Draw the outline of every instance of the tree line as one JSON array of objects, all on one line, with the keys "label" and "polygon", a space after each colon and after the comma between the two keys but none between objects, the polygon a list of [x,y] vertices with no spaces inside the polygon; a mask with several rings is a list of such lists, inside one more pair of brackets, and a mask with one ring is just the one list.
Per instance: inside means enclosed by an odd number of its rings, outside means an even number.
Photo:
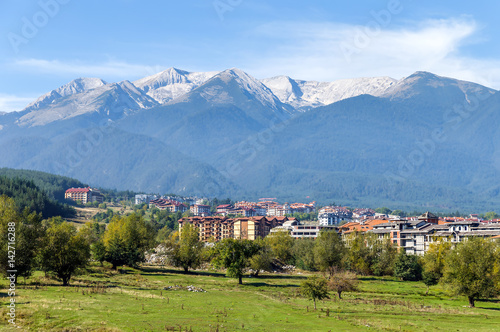
[{"label": "tree line", "polygon": [[87,187],[87,185],[75,179],[67,177],[39,171],[7,168],[0,168],[0,176],[1,176],[13,179],[18,178],[33,182],[39,189],[47,194],[50,199],[54,199],[61,203],[65,203],[65,192],[67,188],[76,187]]},{"label": "tree line", "polygon": [[44,218],[48,218],[56,216],[73,217],[76,213],[75,209],[69,205],[58,202],[50,198],[48,193],[42,190],[36,186],[34,181],[17,178],[8,178],[4,176],[0,176],[0,195],[5,195],[11,197],[14,201],[20,212],[26,208],[31,211],[41,213]]}]

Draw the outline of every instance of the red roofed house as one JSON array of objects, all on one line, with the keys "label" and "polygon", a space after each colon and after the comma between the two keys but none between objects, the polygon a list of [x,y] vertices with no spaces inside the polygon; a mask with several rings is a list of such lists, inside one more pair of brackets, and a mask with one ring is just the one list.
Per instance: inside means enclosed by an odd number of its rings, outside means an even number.
[{"label": "red roofed house", "polygon": [[230,211],[234,209],[233,205],[229,204],[223,204],[225,205],[221,205],[217,206],[216,210],[217,214],[224,215],[222,216],[226,216],[230,213],[231,213]]},{"label": "red roofed house", "polygon": [[429,212],[427,212],[418,217],[419,222],[420,221],[424,221],[428,223],[437,224],[439,223],[439,218],[433,214]]},{"label": "red roofed house", "polygon": [[88,202],[95,202],[102,203],[104,200],[104,196],[96,189],[95,189],[89,187],[85,188],[71,188],[65,191],[65,199],[70,199],[76,201],[81,201],[84,205]]},{"label": "red roofed house", "polygon": [[240,216],[247,217],[251,217],[256,216],[256,212],[253,208],[245,207],[240,207],[229,211],[229,214],[242,215]]},{"label": "red roofed house", "polygon": [[187,211],[188,208],[184,204],[174,200],[170,200],[161,198],[159,199],[151,200],[150,203],[150,207],[155,207],[161,210],[165,210],[166,209],[173,213],[176,212],[183,212]]}]

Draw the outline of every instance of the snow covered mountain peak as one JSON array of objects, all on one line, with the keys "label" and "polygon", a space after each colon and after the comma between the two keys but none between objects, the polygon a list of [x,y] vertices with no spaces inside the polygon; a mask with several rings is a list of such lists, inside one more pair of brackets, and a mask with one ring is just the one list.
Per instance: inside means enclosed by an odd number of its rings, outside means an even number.
[{"label": "snow covered mountain peak", "polygon": [[[56,121],[67,119],[86,114],[96,114],[110,118],[120,118],[127,114],[135,112],[144,109],[148,109],[158,105],[156,101],[137,88],[130,82],[126,80],[122,82],[100,85],[98,81],[90,81],[84,82],[75,80],[77,82],[68,86],[76,89],[65,91],[74,91],[74,93],[64,95],[64,90],[60,93],[54,90],[47,94],[45,99],[46,103],[38,104],[36,108],[27,108],[22,112],[24,113],[17,121],[18,126],[38,126],[47,124]],[[93,87],[99,85],[91,89],[83,89],[86,87]]]},{"label": "snow covered mountain peak", "polygon": [[212,107],[232,105],[249,112],[255,111],[253,117],[262,122],[266,117],[264,110],[268,110],[277,114],[291,114],[334,103],[341,100],[365,94],[392,99],[405,99],[417,97],[420,95],[433,96],[432,103],[440,103],[444,99],[456,101],[468,100],[476,93],[495,93],[496,91],[474,83],[443,77],[427,72],[417,72],[399,81],[389,77],[380,77],[345,79],[328,82],[307,81],[293,79],[287,76],[279,76],[258,80],[241,69],[233,68],[218,72],[190,72],[172,67],[156,74],[131,82],[127,80],[109,84],[99,78],[79,78],[45,94],[30,104],[20,113],[17,124],[31,126],[42,125],[55,121],[86,114],[108,115],[116,118],[120,118],[134,112],[155,107],[159,104],[173,104],[192,101],[194,105]]},{"label": "snow covered mountain peak", "polygon": [[132,91],[132,92],[140,95],[144,93],[134,85],[134,84],[127,80],[124,80],[115,84],[119,86],[124,90],[127,91]]},{"label": "snow covered mountain peak", "polygon": [[189,75],[189,72],[177,69],[172,67],[156,74],[134,81],[134,85],[140,88],[144,91],[147,92],[152,89],[156,89],[163,86],[179,83],[186,83],[188,80],[187,76]]},{"label": "snow covered mountain peak", "polygon": [[288,76],[280,75],[282,76],[278,76],[261,80],[265,85],[273,91],[273,92],[282,102],[292,104],[302,97],[303,93],[298,85],[297,81],[293,80]]},{"label": "snow covered mountain peak", "polygon": [[[251,95],[262,104],[273,108],[280,107],[281,102],[280,101],[267,86],[255,78],[238,68],[232,68],[221,72],[209,80],[206,84],[216,84],[217,80],[224,84],[229,85],[234,83],[246,93]],[[218,98],[217,96],[210,94],[206,94],[206,98]]]},{"label": "snow covered mountain peak", "polygon": [[66,84],[41,96],[36,100],[28,105],[23,111],[32,110],[36,110],[42,108],[55,102],[60,98],[90,90],[106,85],[107,83],[103,80],[99,78],[78,78]]},{"label": "snow covered mountain peak", "polygon": [[89,90],[106,85],[107,83],[103,80],[99,78],[78,78],[66,84],[55,90],[62,96],[67,96],[73,94],[78,93]]},{"label": "snow covered mountain peak", "polygon": [[436,95],[436,104],[440,99],[447,98],[462,98],[468,101],[471,96],[475,94],[493,94],[497,91],[475,83],[446,77],[423,71],[418,71],[413,74],[400,80],[385,91],[381,96],[390,99],[406,99],[415,97],[422,94]]},{"label": "snow covered mountain peak", "polygon": [[219,77],[227,82],[228,80],[232,79],[236,79],[242,82],[245,81],[249,82],[250,81],[254,81],[255,79],[245,72],[237,68],[232,68],[223,71],[219,73]]},{"label": "snow covered mountain peak", "polygon": [[218,73],[219,72],[189,72],[172,67],[159,73],[137,80],[133,82],[135,86],[160,103],[165,103],[182,95],[185,94],[199,86]]},{"label": "snow covered mountain peak", "polygon": [[398,81],[389,77],[359,78],[338,80],[330,82],[305,81],[292,79],[287,76],[278,76],[261,80],[265,85],[269,87],[280,100],[298,109],[306,110],[315,107],[327,105],[341,100],[357,96],[363,94],[369,94],[375,96],[379,96],[385,92],[388,88]]}]

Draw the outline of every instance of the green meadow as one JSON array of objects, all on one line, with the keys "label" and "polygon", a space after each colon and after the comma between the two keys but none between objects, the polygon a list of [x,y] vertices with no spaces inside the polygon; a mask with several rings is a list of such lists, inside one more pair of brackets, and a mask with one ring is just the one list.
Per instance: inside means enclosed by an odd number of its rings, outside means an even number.
[{"label": "green meadow", "polygon": [[[426,287],[422,282],[402,282],[389,277],[360,277],[359,291],[343,293],[343,300],[338,300],[332,292],[330,299],[319,301],[317,310],[313,311],[313,303],[300,294],[300,283],[307,277],[307,273],[281,274],[264,274],[258,278],[245,277],[242,285],[238,285],[236,280],[215,272],[201,271],[185,274],[178,270],[168,268],[146,267],[139,269],[122,268],[117,271],[93,265],[83,274],[75,276],[68,287],[63,287],[59,281],[38,273],[25,282],[20,278],[17,288],[16,309],[18,327],[12,328],[8,322],[7,310],[8,298],[6,292],[7,280],[2,280],[0,319],[1,331],[190,331],[365,331],[370,330],[393,331],[498,331],[500,324],[500,298],[478,301],[473,309],[467,307],[466,297],[453,297],[440,286],[431,287],[429,295],[425,295]],[[188,290],[188,286],[194,286],[198,292]]]}]

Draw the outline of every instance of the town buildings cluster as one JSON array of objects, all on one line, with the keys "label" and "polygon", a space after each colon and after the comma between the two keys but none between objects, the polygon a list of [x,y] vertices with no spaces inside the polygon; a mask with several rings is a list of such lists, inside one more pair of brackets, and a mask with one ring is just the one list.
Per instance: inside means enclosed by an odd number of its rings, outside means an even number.
[{"label": "town buildings cluster", "polygon": [[[306,203],[277,203],[274,198],[263,198],[258,202],[241,201],[233,204],[222,204],[215,207],[205,204],[206,200],[194,197],[164,196],[148,195],[135,195],[135,204],[145,203],[152,207],[173,212],[191,212],[191,216],[179,219],[179,231],[182,237],[182,229],[188,222],[200,230],[200,240],[206,242],[219,241],[226,238],[236,238],[253,240],[264,237],[272,233],[282,231],[288,232],[293,238],[317,238],[321,230],[327,229],[336,231],[345,238],[355,232],[366,232],[376,234],[379,239],[389,239],[396,246],[412,254],[423,255],[432,243],[439,241],[447,241],[457,243],[471,237],[483,237],[500,239],[500,219],[488,221],[482,220],[475,213],[467,218],[452,217],[448,218],[440,218],[429,212],[419,216],[402,218],[396,215],[380,214],[371,209],[352,209],[340,206],[327,206],[317,209],[316,202]],[[86,202],[103,202],[103,197],[97,189],[87,188],[71,188],[66,191],[65,198]],[[296,213],[311,213],[317,211],[317,221],[302,222],[290,216]]]},{"label": "town buildings cluster", "polygon": [[431,213],[428,212],[418,217],[382,221],[371,225],[371,229],[366,231],[370,231],[376,234],[381,238],[388,237],[399,248],[403,248],[409,254],[423,255],[432,243],[442,241],[448,241],[452,243],[458,243],[472,237],[493,238],[500,239],[500,222],[484,222],[476,218],[460,218],[460,220],[449,221],[448,219],[442,219],[437,217]]},{"label": "town buildings cluster", "polygon": [[181,212],[182,213],[187,211],[188,210],[188,206],[184,203],[182,203],[176,200],[164,198],[158,198],[150,201],[149,204],[150,207],[155,207],[161,210],[167,210],[173,213],[177,212]]},{"label": "town buildings cluster", "polygon": [[215,211],[211,211],[210,205],[203,204],[204,199],[192,198],[188,200],[180,197],[165,197],[157,198],[156,196],[140,195],[136,195],[135,200],[137,204],[147,203],[151,207],[155,207],[161,210],[167,209],[172,212],[180,211],[184,212],[188,210],[195,216],[207,217],[212,215],[219,216],[240,216],[244,217],[267,216],[272,216],[281,217],[295,213],[311,213],[316,211],[316,202],[304,203],[280,204],[274,201],[268,199],[264,199],[259,202],[254,202],[242,201],[232,204],[222,204],[215,207]]},{"label": "town buildings cluster", "polygon": [[[355,232],[366,232],[376,234],[379,239],[389,239],[399,249],[403,249],[410,254],[423,255],[432,243],[440,241],[449,241],[454,244],[471,237],[482,237],[500,239],[500,220],[482,221],[476,215],[472,215],[468,218],[440,218],[429,212],[415,217],[401,218],[397,216],[380,214],[370,209],[357,209],[352,211],[345,207],[329,206],[318,209],[318,222],[301,222],[294,218],[279,216],[249,216],[237,218],[229,218],[225,216],[233,211],[231,206],[227,205],[218,206],[217,211],[220,215],[215,217],[198,217],[184,218],[178,222],[181,232],[184,225],[189,222],[200,229],[200,240],[208,242],[213,241],[218,241],[225,238],[237,238],[254,240],[258,237],[264,237],[271,233],[282,231],[288,232],[294,239],[309,238],[317,238],[321,230],[327,229],[336,231],[344,238]],[[235,203],[235,209],[239,208]]]},{"label": "town buildings cluster", "polygon": [[242,201],[238,202],[233,205],[231,204],[221,205],[217,206],[217,214],[222,215],[241,215],[246,217],[257,216],[274,216],[281,217],[296,213],[308,213],[315,212],[316,208],[316,202],[312,202],[308,204],[302,203],[296,203],[288,204],[290,203],[280,204],[270,199],[263,198],[260,202],[252,202]]}]

